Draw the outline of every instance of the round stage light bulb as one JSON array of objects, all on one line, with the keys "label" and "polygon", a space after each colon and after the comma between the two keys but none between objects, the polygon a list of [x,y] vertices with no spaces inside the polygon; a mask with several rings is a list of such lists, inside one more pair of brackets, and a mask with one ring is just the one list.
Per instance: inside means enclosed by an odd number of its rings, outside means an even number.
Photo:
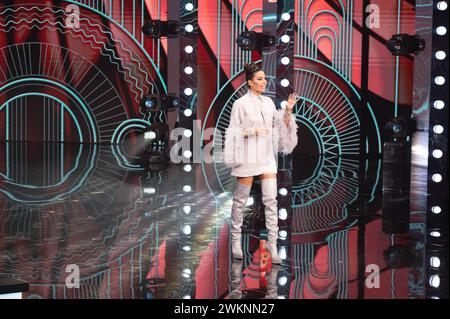
[{"label": "round stage light bulb", "polygon": [[281,286],[285,286],[288,280],[286,276],[281,276],[278,281],[278,285]]},{"label": "round stage light bulb", "polygon": [[436,231],[433,231],[429,234],[433,237],[438,238],[441,236],[440,232]]},{"label": "round stage light bulb", "polygon": [[440,279],[439,275],[432,275],[429,280],[430,287],[431,286],[435,288],[438,288],[440,285]]},{"label": "round stage light bulb", "polygon": [[192,166],[190,164],[186,164],[183,168],[185,172],[191,172],[192,170]]},{"label": "round stage light bulb", "polygon": [[286,188],[282,188],[279,190],[279,194],[283,196],[285,196],[289,193],[288,192]]},{"label": "round stage light bulb", "polygon": [[190,185],[186,185],[184,186],[183,187],[183,191],[186,192],[190,192],[192,189]]},{"label": "round stage light bulb", "polygon": [[190,215],[191,210],[191,206],[187,205],[186,205],[184,206],[183,207],[183,212],[188,215],[189,213]]},{"label": "round stage light bulb", "polygon": [[441,100],[436,100],[433,104],[434,108],[439,110],[444,108],[445,107],[445,103]]},{"label": "round stage light bulb", "polygon": [[184,90],[184,94],[188,96],[192,95],[193,94],[193,90],[191,88],[187,88]]},{"label": "round stage light bulb", "polygon": [[432,180],[436,183],[438,183],[442,181],[442,175],[437,173],[432,175]]},{"label": "round stage light bulb", "polygon": [[290,39],[290,36],[285,34],[285,36],[284,34],[281,38],[281,41],[284,43],[289,43]]},{"label": "round stage light bulb", "polygon": [[446,34],[447,32],[447,31],[446,27],[442,26],[440,26],[436,28],[436,32],[437,34],[442,36]]},{"label": "round stage light bulb", "polygon": [[433,150],[432,154],[434,158],[440,159],[443,155],[443,154],[442,150],[438,149],[434,150]]},{"label": "round stage light bulb", "polygon": [[245,206],[252,206],[254,203],[254,199],[251,195],[247,200]]},{"label": "round stage light bulb", "polygon": [[446,53],[443,51],[437,51],[435,55],[435,57],[439,60],[444,60],[446,57]]},{"label": "round stage light bulb", "polygon": [[183,156],[187,158],[191,158],[192,156],[192,152],[188,150],[187,150],[183,152]]},{"label": "round stage light bulb", "polygon": [[183,269],[182,274],[183,277],[186,278],[190,278],[191,273],[190,269]]},{"label": "round stage light bulb", "polygon": [[434,80],[437,85],[443,85],[445,82],[445,78],[442,76],[436,76]]},{"label": "round stage light bulb", "polygon": [[194,29],[193,25],[189,24],[188,23],[185,27],[185,31],[190,33],[190,31],[191,33]]},{"label": "round stage light bulb", "polygon": [[152,131],[148,131],[144,133],[144,139],[147,140],[152,140],[156,138],[156,133]]},{"label": "round stage light bulb", "polygon": [[191,250],[191,247],[186,245],[187,246],[183,246],[182,250],[183,248],[183,250],[188,252],[189,251]]},{"label": "round stage light bulb", "polygon": [[190,225],[186,225],[184,226],[183,227],[183,233],[187,235],[191,234],[191,229]]},{"label": "round stage light bulb", "polygon": [[156,189],[152,187],[147,187],[143,189],[143,192],[146,194],[154,194],[156,193]]},{"label": "round stage light bulb", "polygon": [[287,254],[286,247],[282,246],[284,247],[281,247],[279,251],[279,255],[282,260],[285,260],[287,258]]},{"label": "round stage light bulb", "polygon": [[188,109],[187,108],[184,112],[184,114],[186,117],[190,117],[192,114],[192,110]]},{"label": "round stage light bulb", "polygon": [[284,101],[280,102],[280,105],[282,109],[285,109],[287,105],[287,101],[286,100],[282,100]]},{"label": "round stage light bulb", "polygon": [[447,9],[447,7],[448,7],[446,2],[444,1],[439,1],[437,4],[437,6],[438,10],[439,10],[443,11]]},{"label": "round stage light bulb", "polygon": [[291,62],[290,61],[289,57],[284,56],[284,57],[281,58],[281,62],[283,65],[287,65]]},{"label": "round stage light bulb", "polygon": [[439,268],[441,263],[440,259],[438,258],[440,257],[432,256],[430,259],[430,266],[435,268]]},{"label": "round stage light bulb", "polygon": [[431,209],[431,211],[435,214],[440,214],[441,212],[442,211],[440,206],[433,206]]},{"label": "round stage light bulb", "polygon": [[191,137],[193,133],[192,132],[190,129],[185,129],[183,135],[188,138]]},{"label": "round stage light bulb", "polygon": [[187,295],[183,296],[183,299],[191,299],[191,296]]},{"label": "round stage light bulb", "polygon": [[282,220],[286,220],[287,218],[287,210],[285,208],[281,208],[279,211],[279,219]]},{"label": "round stage light bulb", "polygon": [[192,11],[194,9],[194,5],[192,3],[188,3],[185,5],[185,9],[188,11]]},{"label": "round stage light bulb", "polygon": [[441,125],[436,125],[433,127],[433,131],[437,134],[442,134],[444,130],[444,127]]},{"label": "round stage light bulb", "polygon": [[290,82],[289,81],[288,79],[282,79],[280,82],[281,86],[286,87],[288,87]]},{"label": "round stage light bulb", "polygon": [[279,230],[279,235],[280,239],[285,240],[287,237],[287,231],[283,230],[281,230],[280,232]]},{"label": "round stage light bulb", "polygon": [[193,73],[193,68],[189,66],[188,66],[184,68],[184,72],[189,75]]},{"label": "round stage light bulb", "polygon": [[289,21],[291,17],[289,13],[285,12],[287,13],[283,13],[281,17],[283,19],[281,20],[288,21]]},{"label": "round stage light bulb", "polygon": [[186,53],[190,54],[191,53],[193,52],[193,47],[191,45],[187,45],[184,49]]}]

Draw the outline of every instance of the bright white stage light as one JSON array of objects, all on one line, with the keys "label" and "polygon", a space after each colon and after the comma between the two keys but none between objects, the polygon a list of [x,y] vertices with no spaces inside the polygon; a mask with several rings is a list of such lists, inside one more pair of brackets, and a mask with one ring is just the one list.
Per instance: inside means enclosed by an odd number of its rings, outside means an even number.
[{"label": "bright white stage light", "polygon": [[437,134],[442,134],[444,130],[444,127],[441,125],[436,125],[433,127],[433,131]]},{"label": "bright white stage light", "polygon": [[183,232],[186,236],[187,235],[191,234],[191,226],[189,225],[184,225],[183,228]]},{"label": "bright white stage light", "polygon": [[284,43],[289,43],[290,39],[290,36],[285,34],[285,36],[284,34],[281,38],[281,41]]},{"label": "bright white stage light", "polygon": [[442,36],[446,34],[447,32],[446,26],[445,28],[444,26],[440,26],[436,28],[436,30],[437,34]]},{"label": "bright white stage light", "polygon": [[143,192],[146,194],[154,194],[156,193],[156,189],[152,187],[147,187],[143,189]]},{"label": "bright white stage light", "polygon": [[444,1],[439,1],[437,4],[438,11],[439,10],[444,11],[446,10],[448,6],[446,2]]},{"label": "bright white stage light", "polygon": [[188,11],[192,11],[194,9],[194,5],[192,3],[188,3],[185,5],[185,9]]},{"label": "bright white stage light", "polygon": [[439,275],[432,275],[429,280],[430,287],[431,286],[435,288],[438,288],[440,285],[440,279]]},{"label": "bright white stage light", "polygon": [[443,154],[442,150],[437,149],[432,151],[434,152],[432,153],[434,158],[440,159],[443,155]]},{"label": "bright white stage light", "polygon": [[288,87],[290,82],[289,81],[288,79],[282,79],[280,82],[281,86],[286,87]]},{"label": "bright white stage light", "polygon": [[442,175],[437,173],[432,175],[432,180],[436,183],[440,183],[442,180]]},{"label": "bright white stage light", "polygon": [[188,150],[187,150],[183,152],[183,156],[187,158],[191,158],[192,156],[192,152]]},{"label": "bright white stage light", "polygon": [[285,208],[281,208],[279,211],[279,219],[282,220],[286,220],[287,218],[287,210]]},{"label": "bright white stage light", "polygon": [[441,212],[441,207],[439,206],[433,206],[431,210],[434,214],[440,214]]},{"label": "bright white stage light", "polygon": [[192,136],[192,131],[189,129],[185,129],[183,133],[184,136],[188,138]]},{"label": "bright white stage light", "polygon": [[439,268],[441,263],[440,260],[440,258],[435,256],[432,256],[430,259],[430,266],[431,266],[435,268]]}]

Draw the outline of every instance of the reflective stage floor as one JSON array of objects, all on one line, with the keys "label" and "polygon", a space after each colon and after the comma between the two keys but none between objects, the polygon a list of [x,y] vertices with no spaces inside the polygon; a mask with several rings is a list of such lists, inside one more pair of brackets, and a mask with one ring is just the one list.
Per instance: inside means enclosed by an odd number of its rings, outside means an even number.
[{"label": "reflective stage floor", "polygon": [[[425,298],[423,259],[425,234],[425,174],[420,167],[413,167],[411,196],[382,194],[382,161],[377,159],[365,160],[294,155],[292,170],[280,170],[278,182],[282,194],[278,194],[280,231],[279,246],[283,261],[281,266],[272,266],[265,251],[258,249],[265,238],[265,232],[259,185],[254,183],[243,228],[245,260],[233,263],[230,252],[229,231],[231,199],[234,182],[226,167],[211,164],[173,165],[164,170],[145,170],[137,163],[123,155],[123,150],[110,146],[2,143],[0,149],[2,156],[0,167],[0,273],[9,274],[29,282],[30,288],[23,298],[77,299],[82,298],[283,298],[289,299]],[[75,286],[79,269],[79,288]]]}]

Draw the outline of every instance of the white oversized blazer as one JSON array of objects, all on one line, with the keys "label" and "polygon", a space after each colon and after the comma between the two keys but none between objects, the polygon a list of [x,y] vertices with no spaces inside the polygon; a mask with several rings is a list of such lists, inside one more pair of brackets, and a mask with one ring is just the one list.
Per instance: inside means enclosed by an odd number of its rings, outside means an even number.
[{"label": "white oversized blazer", "polygon": [[[265,173],[277,173],[277,161],[276,157],[278,152],[286,154],[291,153],[297,144],[298,140],[297,135],[297,125],[295,121],[295,116],[291,115],[290,120],[287,126],[284,120],[285,113],[284,110],[277,110],[271,98],[264,96],[257,96],[250,91],[234,102],[231,113],[229,126],[226,132],[225,140],[224,157],[224,162],[232,168],[231,175],[241,177],[256,176]],[[268,136],[246,136],[250,130],[264,127],[269,130]]]}]

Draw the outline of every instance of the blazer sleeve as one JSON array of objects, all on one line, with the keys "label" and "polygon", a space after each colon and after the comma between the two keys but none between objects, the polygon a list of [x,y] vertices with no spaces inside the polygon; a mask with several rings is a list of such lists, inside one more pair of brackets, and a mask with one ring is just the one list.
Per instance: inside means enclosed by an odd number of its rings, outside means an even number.
[{"label": "blazer sleeve", "polygon": [[281,153],[285,154],[290,154],[298,144],[298,138],[297,134],[298,126],[295,119],[295,115],[291,113],[289,121],[287,126],[284,119],[285,117],[285,111],[282,109],[276,109],[275,105],[271,99],[270,100],[273,107],[274,115],[273,140],[274,146],[274,150]]},{"label": "blazer sleeve", "polygon": [[243,126],[244,122],[244,110],[242,105],[238,100],[233,103],[230,118],[230,122],[229,126],[226,130],[225,135],[224,152],[223,156],[224,162],[227,166],[232,167],[238,164],[243,163],[245,138]]}]

